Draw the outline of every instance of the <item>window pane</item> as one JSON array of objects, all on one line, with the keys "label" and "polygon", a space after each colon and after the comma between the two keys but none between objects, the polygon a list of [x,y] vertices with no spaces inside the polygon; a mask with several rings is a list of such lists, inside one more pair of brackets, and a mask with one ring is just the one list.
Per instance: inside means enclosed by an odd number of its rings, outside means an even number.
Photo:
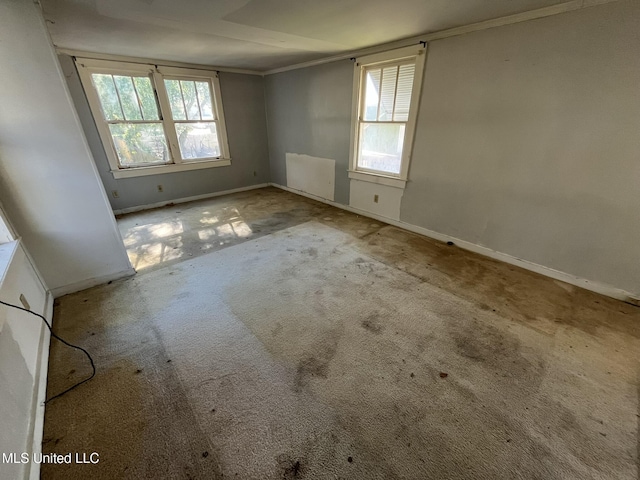
[{"label": "window pane", "polygon": [[210,86],[208,82],[199,81],[195,83],[197,92],[200,103],[200,108],[203,121],[204,120],[213,120],[214,118],[212,104],[211,93]]},{"label": "window pane", "polygon": [[126,120],[142,120],[142,114],[133,85],[132,78],[128,76],[122,76],[114,75],[113,78],[119,94],[120,100],[125,117]]},{"label": "window pane", "polygon": [[201,120],[199,110],[198,98],[197,100],[195,85],[193,81],[180,81],[184,103],[186,108],[188,120]]},{"label": "window pane", "polygon": [[220,149],[217,132],[217,128],[215,122],[202,122],[200,123],[181,123],[175,125],[180,147],[181,155],[183,159],[196,159],[216,157],[220,157]]},{"label": "window pane", "polygon": [[150,77],[133,77],[135,87],[139,98],[144,120],[159,120],[158,109],[154,92],[152,87]]},{"label": "window pane", "polygon": [[179,81],[177,80],[165,80],[165,84],[171,108],[172,116],[174,120],[187,120],[186,115],[182,98]]},{"label": "window pane", "polygon": [[395,96],[396,81],[398,68],[397,66],[384,68],[382,71],[381,92],[380,105],[378,115],[378,120],[387,121],[392,120]]},{"label": "window pane", "polygon": [[365,102],[363,116],[364,120],[377,120],[377,110],[379,101],[380,79],[381,69],[374,70],[367,71],[366,75],[365,98]]},{"label": "window pane", "polygon": [[405,124],[390,124],[362,123],[360,126],[360,140],[358,158],[358,167],[387,173],[400,174],[401,161],[405,129]]},{"label": "window pane", "polygon": [[415,64],[403,65],[399,67],[399,71],[393,120],[398,121],[407,121],[409,112],[415,69]]},{"label": "window pane", "polygon": [[151,123],[147,124],[110,124],[109,126],[119,161],[122,166],[133,166],[141,164],[158,163],[169,163],[170,159],[163,129],[161,123]]},{"label": "window pane", "polygon": [[104,117],[107,121],[120,120],[124,120],[124,115],[121,110],[112,76],[105,74],[92,74],[92,79],[100,101]]}]

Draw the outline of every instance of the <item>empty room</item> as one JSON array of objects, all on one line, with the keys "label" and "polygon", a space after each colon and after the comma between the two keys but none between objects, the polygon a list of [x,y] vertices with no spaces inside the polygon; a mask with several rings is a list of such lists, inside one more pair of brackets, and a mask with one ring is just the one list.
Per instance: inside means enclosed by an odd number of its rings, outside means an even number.
[{"label": "empty room", "polygon": [[640,479],[640,2],[636,0],[326,0],[0,0],[0,479],[392,479]]}]

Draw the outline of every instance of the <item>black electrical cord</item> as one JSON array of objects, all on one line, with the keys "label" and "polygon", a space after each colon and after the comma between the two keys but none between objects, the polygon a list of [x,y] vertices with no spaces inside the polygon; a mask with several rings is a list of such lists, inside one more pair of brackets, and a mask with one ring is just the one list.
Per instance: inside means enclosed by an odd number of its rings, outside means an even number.
[{"label": "black electrical cord", "polygon": [[25,308],[5,302],[0,299],[0,304],[20,310],[31,314],[41,319],[50,331],[52,337],[64,344],[72,348],[82,351],[88,358],[92,368],[92,372],[89,377],[75,384],[62,392],[55,395],[44,402],[45,404],[65,394],[92,379],[96,375],[96,370],[94,362],[90,354],[83,348],[72,344],[66,341],[54,333],[50,324],[44,316]]}]

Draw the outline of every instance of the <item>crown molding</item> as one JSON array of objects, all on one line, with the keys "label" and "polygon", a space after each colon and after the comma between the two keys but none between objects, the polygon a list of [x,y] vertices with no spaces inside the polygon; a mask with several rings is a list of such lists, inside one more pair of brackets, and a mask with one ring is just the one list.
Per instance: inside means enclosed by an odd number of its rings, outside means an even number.
[{"label": "crown molding", "polygon": [[213,66],[209,65],[180,62],[145,58],[141,57],[130,57],[126,56],[92,52],[56,47],[56,53],[75,57],[131,63],[149,64],[168,67],[187,68],[201,70],[234,73],[263,76],[264,72],[255,70]]},{"label": "crown molding", "polygon": [[392,42],[319,59],[264,71],[262,75],[268,75],[325,64],[337,61],[373,54],[404,47],[424,42],[428,42],[465,34],[547,17],[591,7],[603,4],[616,2],[620,0],[573,0],[562,3],[529,11],[457,27],[410,37]]}]

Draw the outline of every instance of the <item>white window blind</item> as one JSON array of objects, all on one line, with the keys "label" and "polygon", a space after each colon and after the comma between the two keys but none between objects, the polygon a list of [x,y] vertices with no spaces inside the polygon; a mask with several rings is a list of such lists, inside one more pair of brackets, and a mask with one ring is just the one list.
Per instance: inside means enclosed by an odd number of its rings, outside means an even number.
[{"label": "white window blind", "polygon": [[402,154],[407,121],[409,116],[415,72],[415,59],[406,61],[365,67],[363,72],[361,97],[363,98],[359,121],[359,143],[357,163],[358,169],[397,175],[401,173]]}]

